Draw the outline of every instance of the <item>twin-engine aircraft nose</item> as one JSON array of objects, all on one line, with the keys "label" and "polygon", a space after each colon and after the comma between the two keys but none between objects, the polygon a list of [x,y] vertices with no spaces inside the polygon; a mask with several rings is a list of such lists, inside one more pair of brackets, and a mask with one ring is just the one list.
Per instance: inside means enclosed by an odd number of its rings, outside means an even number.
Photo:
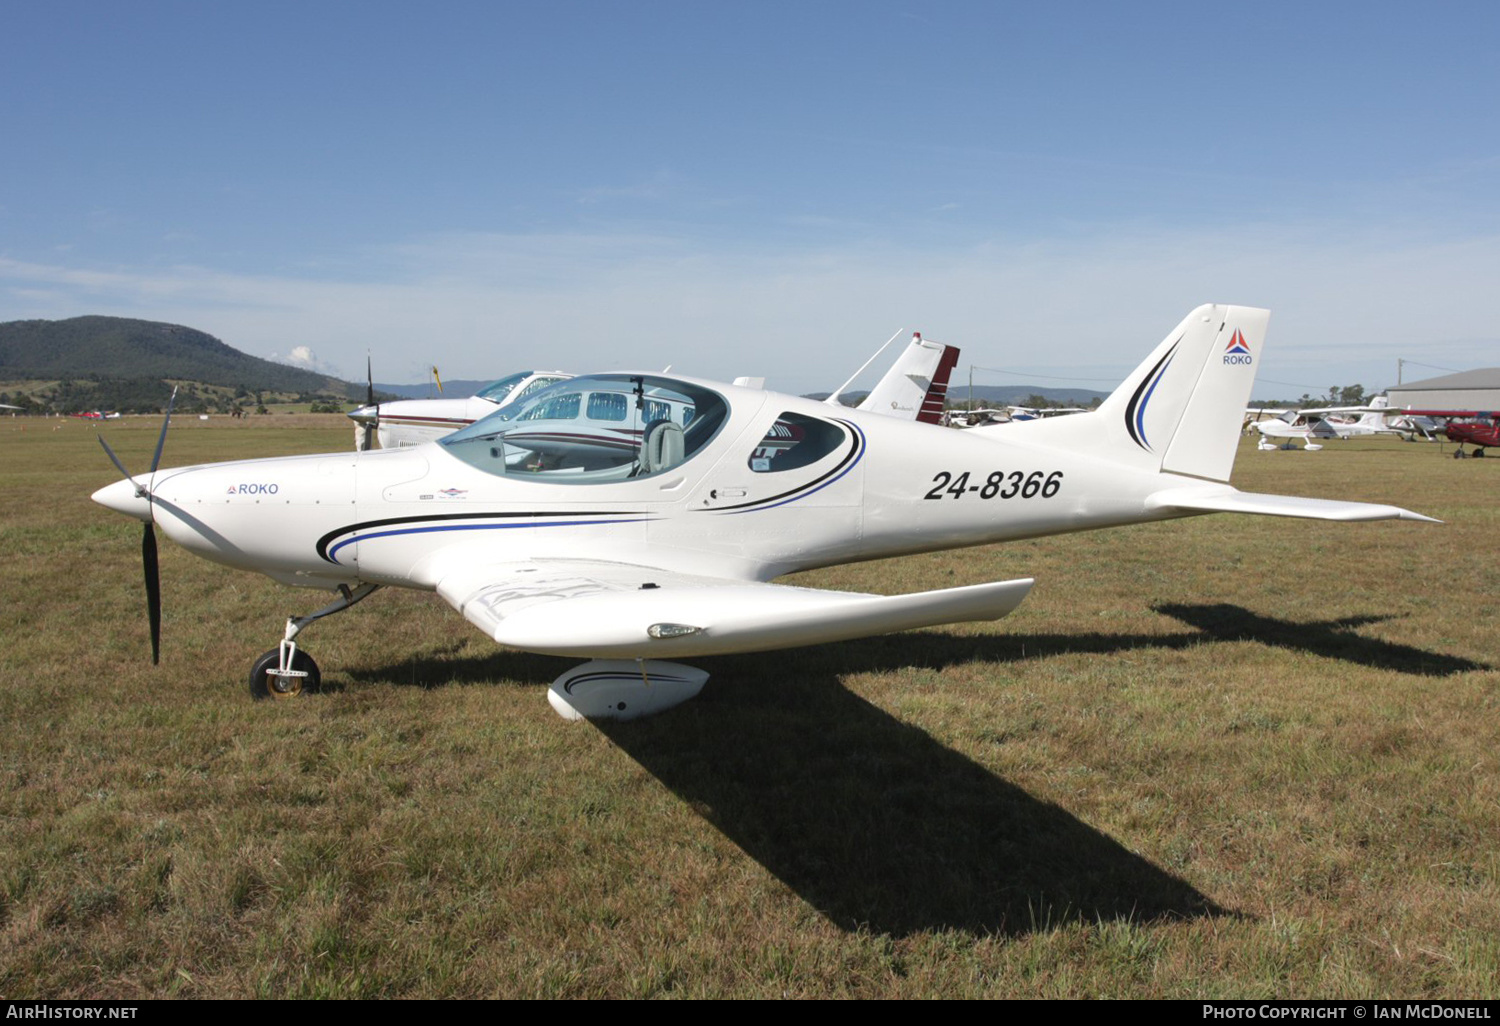
[{"label": "twin-engine aircraft nose", "polygon": [[152,514],[150,503],[146,496],[138,493],[138,484],[133,479],[117,481],[98,490],[92,496],[92,500],[110,509],[145,522],[151,522]]}]

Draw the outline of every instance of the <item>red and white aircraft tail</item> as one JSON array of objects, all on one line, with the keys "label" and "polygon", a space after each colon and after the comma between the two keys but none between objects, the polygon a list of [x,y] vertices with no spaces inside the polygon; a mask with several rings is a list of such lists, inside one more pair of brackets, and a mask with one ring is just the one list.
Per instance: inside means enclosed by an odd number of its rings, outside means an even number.
[{"label": "red and white aircraft tail", "polygon": [[[952,370],[956,365],[960,351],[958,347],[926,340],[919,333],[914,333],[910,342],[892,366],[856,408],[862,411],[935,425],[940,423]],[[825,405],[842,406],[840,397],[854,382],[899,336],[899,330],[852,376],[824,400]]]},{"label": "red and white aircraft tail", "polygon": [[956,347],[923,339],[920,333],[914,333],[910,343],[892,367],[859,405],[857,409],[933,424],[940,423],[951,374],[957,362],[960,350]]}]

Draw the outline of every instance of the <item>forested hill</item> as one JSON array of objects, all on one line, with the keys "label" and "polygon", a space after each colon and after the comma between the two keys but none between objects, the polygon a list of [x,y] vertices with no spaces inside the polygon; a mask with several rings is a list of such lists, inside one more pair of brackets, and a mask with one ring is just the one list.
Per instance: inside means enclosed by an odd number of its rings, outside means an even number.
[{"label": "forested hill", "polygon": [[77,379],[174,379],[258,391],[331,394],[349,398],[362,398],[365,386],[244,354],[206,333],[179,325],[107,316],[84,316],[57,321],[31,320],[0,323],[0,380]]}]

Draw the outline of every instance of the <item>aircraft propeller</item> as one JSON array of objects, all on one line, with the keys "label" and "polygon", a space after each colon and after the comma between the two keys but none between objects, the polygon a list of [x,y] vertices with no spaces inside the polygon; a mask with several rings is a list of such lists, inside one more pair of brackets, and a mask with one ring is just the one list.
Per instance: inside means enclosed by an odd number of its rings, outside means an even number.
[{"label": "aircraft propeller", "polygon": [[[98,440],[106,453],[125,478],[134,486],[136,497],[147,500],[148,516],[144,521],[141,550],[153,660],[154,665],[159,664],[161,610],[158,554],[154,523],[154,499],[149,485],[142,485],[133,477],[100,434]],[[154,475],[158,468],[162,454],[177,390],[174,386],[167,408],[166,413],[147,477],[148,482],[154,483]]]},{"label": "aircraft propeller", "polygon": [[375,447],[379,414],[379,406],[376,400],[373,385],[373,377],[370,357],[367,352],[367,393],[366,406],[374,408],[375,415],[373,419],[365,421],[362,426],[362,439],[359,448],[363,451],[367,451]]}]

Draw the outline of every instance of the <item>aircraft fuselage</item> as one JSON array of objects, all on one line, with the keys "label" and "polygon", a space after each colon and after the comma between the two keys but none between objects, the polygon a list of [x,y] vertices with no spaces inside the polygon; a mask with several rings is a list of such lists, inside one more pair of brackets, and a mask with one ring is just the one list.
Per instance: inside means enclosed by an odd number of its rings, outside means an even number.
[{"label": "aircraft fuselage", "polygon": [[[1095,528],[1171,516],[1146,510],[1145,497],[1174,478],[1028,442],[1026,433],[979,435],[828,407],[819,402],[715,385],[732,400],[729,419],[707,447],[676,468],[644,478],[580,484],[513,467],[501,474],[477,469],[436,443],[400,450],[262,459],[158,471],[151,484],[157,523],[175,542],[204,557],[300,586],[329,588],[362,582],[431,589],[454,558],[472,558],[478,542],[488,560],[570,558],[642,563],[682,571],[758,581],[817,566]],[[824,457],[805,467],[770,474],[751,469],[761,442],[788,413],[833,425],[842,436]],[[101,490],[100,501],[130,513],[128,481]]]}]

